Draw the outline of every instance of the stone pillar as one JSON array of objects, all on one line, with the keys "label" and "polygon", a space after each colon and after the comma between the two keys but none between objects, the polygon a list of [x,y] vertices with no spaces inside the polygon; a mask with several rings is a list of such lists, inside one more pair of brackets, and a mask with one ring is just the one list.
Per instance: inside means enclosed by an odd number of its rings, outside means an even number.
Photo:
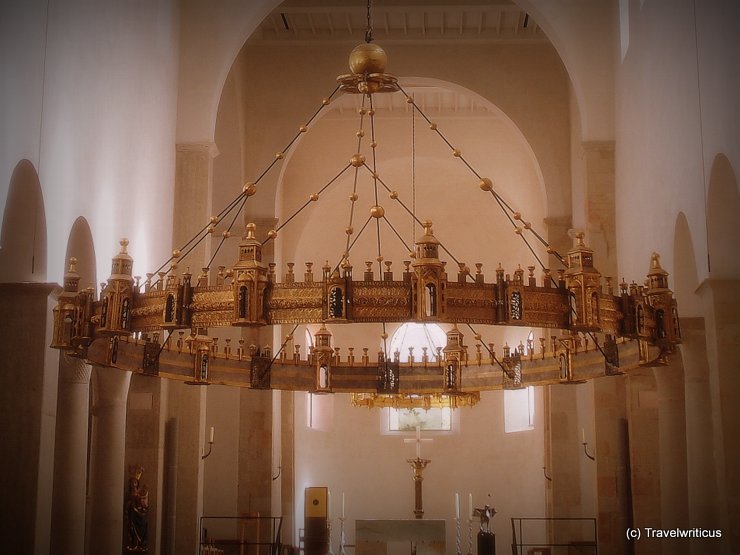
[{"label": "stone pillar", "polygon": [[[218,212],[222,207],[212,207],[212,190],[213,158],[219,153],[214,143],[189,143],[176,145],[175,202],[173,210],[175,217],[173,223],[173,248],[179,248],[189,240],[208,222],[214,208]],[[192,274],[197,277],[200,270],[210,257],[210,239],[206,238],[182,263],[191,266]]]},{"label": "stone pillar", "polygon": [[128,398],[128,408],[126,416],[126,437],[125,458],[126,468],[132,465],[139,465],[143,467],[141,483],[149,491],[148,536],[148,544],[150,552],[159,553],[161,549],[162,509],[164,434],[163,387],[165,380],[134,374],[131,379]]},{"label": "stone pillar", "polygon": [[[629,421],[629,446],[631,475],[632,507],[635,527],[644,527],[660,528],[662,524],[661,519],[661,485],[658,421],[658,405],[657,388],[654,375],[650,368],[632,371],[627,377]],[[655,555],[663,553],[660,539],[643,536],[639,541],[632,543],[635,555]]]},{"label": "stone pillar", "polygon": [[55,304],[52,293],[59,286],[43,283],[9,283],[0,285],[0,378],[2,382],[0,389],[0,426],[4,452],[0,462],[0,543],[3,553],[39,553],[48,550],[51,507],[51,480],[53,472],[54,414],[58,360],[58,352],[50,348],[51,308]]},{"label": "stone pillar", "polygon": [[710,373],[710,390],[712,399],[714,430],[714,448],[720,512],[719,526],[723,529],[722,553],[740,553],[740,446],[738,436],[740,432],[740,371],[740,317],[740,279],[706,279],[697,291],[702,300],[705,315],[707,351]]},{"label": "stone pillar", "polygon": [[51,552],[57,555],[78,555],[84,552],[88,437],[89,397],[89,388],[91,368],[83,359],[71,357],[61,351],[59,361],[59,372],[55,444],[54,477],[51,534]]},{"label": "stone pillar", "polygon": [[240,389],[240,415],[241,424],[239,435],[239,483],[237,501],[238,513],[253,513],[258,512],[262,515],[269,515],[271,510],[272,434],[272,390],[263,390]]},{"label": "stone pillar", "polygon": [[614,141],[584,141],[582,144],[586,185],[586,203],[587,241],[589,245],[596,252],[595,265],[602,275],[615,278],[615,284],[617,275],[616,240],[615,183],[615,150]]},{"label": "stone pillar", "polygon": [[[682,343],[680,349],[684,370],[684,376],[688,489],[688,505],[690,522],[695,526],[710,529],[719,521],[718,486],[714,458],[713,418],[704,321],[704,318],[681,318]],[[699,540],[691,539],[691,553],[701,555],[713,546]]]},{"label": "stone pillar", "polygon": [[114,554],[122,551],[124,494],[126,473],[124,461],[125,447],[126,404],[132,372],[109,368],[94,366],[92,377],[93,391],[92,414],[92,438],[90,462],[90,512],[89,553]]},{"label": "stone pillar", "polygon": [[[654,368],[654,372],[657,384],[658,402],[661,498],[661,525],[665,528],[688,528],[692,523],[689,516],[687,462],[686,419],[683,366],[677,353],[672,357],[670,366]],[[669,539],[663,539],[663,552],[679,555],[688,555],[691,544],[683,539]]]},{"label": "stone pillar", "polygon": [[280,476],[281,486],[281,509],[280,514],[284,516],[282,535],[282,542],[292,546],[297,535],[297,528],[294,521],[295,493],[295,471],[294,467],[295,447],[295,432],[294,427],[295,423],[294,392],[284,390],[281,394],[281,421],[280,458],[281,472]]},{"label": "stone pillar", "polygon": [[619,555],[631,552],[625,536],[626,528],[632,525],[632,502],[630,478],[630,445],[626,411],[626,376],[615,376],[596,379],[593,384],[594,392],[597,481],[598,519],[598,550],[601,555]]},{"label": "stone pillar", "polygon": [[[204,462],[202,458],[205,441],[206,390],[205,386],[196,386],[173,380],[169,382],[167,403],[168,417],[168,435],[174,431],[174,435],[168,438],[167,458],[164,463],[168,469],[172,469],[173,461],[169,458],[176,449],[176,475],[167,474],[168,489],[173,483],[176,487],[174,492],[169,491],[164,495],[168,500],[166,511],[168,534],[167,551],[178,554],[190,554],[197,553],[200,540],[199,520],[203,512],[203,504]],[[170,530],[174,530],[174,535],[170,534]],[[174,499],[174,506],[170,505]]]}]

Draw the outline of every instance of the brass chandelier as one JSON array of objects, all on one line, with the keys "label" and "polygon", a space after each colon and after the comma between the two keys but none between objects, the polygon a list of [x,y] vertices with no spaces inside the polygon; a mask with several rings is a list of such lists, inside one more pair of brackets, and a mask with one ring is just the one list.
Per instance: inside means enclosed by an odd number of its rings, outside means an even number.
[{"label": "brass chandelier", "polygon": [[[583,233],[577,234],[574,247],[563,257],[497,192],[491,179],[480,175],[391,75],[385,73],[387,55],[373,40],[369,4],[366,41],[350,53],[350,74],[338,76],[338,86],[254,182],[246,183],[238,196],[144,281],[132,275],[132,259],[127,251],[128,240],[121,240],[121,252],[113,258],[111,274],[97,298],[94,289],[81,289],[73,258],[54,312],[53,347],[95,364],[202,385],[214,384],[320,393],[349,392],[355,405],[404,407],[471,406],[480,400],[480,391],[557,383],[573,383],[663,362],[681,340],[676,304],[657,254],[653,255],[645,285],[620,283],[617,289],[595,269],[593,251],[585,245]],[[432,222],[420,220],[377,171],[374,94],[403,94],[410,106],[449,147],[452,155],[470,170],[483,193],[490,195],[539,263],[543,275],[538,281],[533,264],[508,275],[500,265],[489,282],[478,263],[474,273],[454,256],[434,234]],[[261,241],[256,238],[256,225],[247,223],[238,248],[238,258],[231,268],[221,267],[212,280],[207,266],[198,276],[176,272],[181,261],[215,230],[218,223],[230,220],[209,265],[233,230],[237,218],[267,172],[280,161],[338,93],[362,95],[357,151],[339,173]],[[274,263],[263,263],[262,248],[345,172],[366,174],[372,180],[375,196],[367,220],[356,234],[354,224],[356,189],[350,194],[351,207],[345,248],[335,266],[325,265],[316,273],[309,261],[300,280],[292,262],[280,281]],[[444,348],[401,363],[398,353],[388,354],[385,324],[390,322],[451,323]],[[221,327],[259,327],[292,323],[293,330],[278,349],[217,340],[207,330]],[[383,348],[377,352],[333,345],[329,324],[381,323]],[[505,344],[500,356],[473,326],[478,324],[549,329],[554,333],[512,348]],[[383,191],[412,217],[424,232],[410,246],[393,227],[378,199]],[[357,278],[350,260],[353,245],[374,220],[378,235],[377,275],[371,261]],[[380,252],[380,222],[387,224],[410,253],[398,279]],[[302,354],[297,346],[289,353],[286,348],[298,324],[320,324],[312,347]],[[553,275],[533,249],[530,242],[540,242],[564,267]],[[365,119],[370,121],[369,153],[362,153]],[[450,275],[440,249],[457,265],[457,273]],[[476,341],[471,351],[460,328],[468,328]]]}]

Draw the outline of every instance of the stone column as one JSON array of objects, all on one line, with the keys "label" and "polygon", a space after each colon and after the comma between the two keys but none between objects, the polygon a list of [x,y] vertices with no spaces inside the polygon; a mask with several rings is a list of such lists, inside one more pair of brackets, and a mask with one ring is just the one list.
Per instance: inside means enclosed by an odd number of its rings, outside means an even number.
[{"label": "stone column", "polygon": [[89,397],[89,387],[91,368],[84,360],[72,357],[60,352],[55,445],[53,498],[52,504],[51,551],[57,555],[78,555],[84,552],[88,435]]},{"label": "stone column", "polygon": [[[682,342],[680,350],[684,368],[684,376],[687,460],[689,518],[692,525],[709,529],[719,521],[718,487],[714,459],[713,420],[704,322],[704,318],[681,318]],[[697,555],[705,553],[711,546],[701,541],[691,539],[691,552]]]},{"label": "stone column", "polygon": [[2,283],[0,288],[0,376],[2,383],[0,390],[0,428],[4,452],[0,462],[0,539],[1,551],[9,553],[33,553],[47,550],[49,542],[53,464],[54,427],[54,405],[56,398],[56,382],[58,363],[58,352],[47,347],[50,343],[51,309],[54,305],[53,292],[58,286],[44,283]]},{"label": "stone column", "polygon": [[[165,552],[181,554],[191,554],[199,552],[200,533],[199,520],[203,513],[204,462],[201,458],[203,454],[205,442],[206,388],[172,380],[167,387],[168,438],[167,455],[163,464],[169,469],[166,479],[168,483],[166,516],[168,535]],[[176,471],[174,475],[169,471],[176,464]],[[177,456],[174,462],[171,458],[173,454]],[[214,448],[218,448],[218,438]],[[174,492],[168,488],[175,486]]]},{"label": "stone column", "polygon": [[586,185],[586,201],[587,241],[589,245],[596,252],[595,265],[603,276],[617,277],[616,241],[615,184],[615,150],[614,141],[584,141],[582,144]]},{"label": "stone column", "polygon": [[[173,210],[175,217],[173,224],[173,248],[180,248],[208,222],[214,207],[217,213],[223,206],[213,207],[211,198],[212,192],[213,158],[219,153],[214,143],[189,143],[176,145],[175,202]],[[184,260],[183,264],[190,267],[194,276],[198,275],[201,268],[210,257],[209,237]],[[221,224],[219,231],[224,228]]]},{"label": "stone column", "polygon": [[264,390],[241,389],[239,414],[241,423],[239,434],[239,483],[237,499],[237,506],[239,513],[253,513],[258,512],[262,515],[269,515],[271,510],[272,446],[272,391]]},{"label": "stone column", "polygon": [[116,554],[121,552],[123,537],[123,518],[125,479],[127,474],[124,463],[125,449],[126,404],[132,372],[109,368],[93,366],[92,440],[90,462],[90,509],[89,553]]},{"label": "stone column", "polygon": [[[672,363],[668,366],[654,368],[658,394],[659,443],[660,459],[661,503],[661,525],[665,528],[688,528],[692,522],[689,518],[686,433],[686,411],[684,391],[684,376],[682,364],[677,353],[671,359]],[[687,555],[690,551],[690,543],[684,540],[666,539],[663,543],[664,552],[679,555]]]},{"label": "stone column", "polygon": [[[660,528],[662,524],[661,519],[661,484],[658,422],[658,405],[657,388],[654,375],[650,368],[632,371],[627,377],[629,421],[629,444],[631,477],[632,507],[635,527],[645,527]],[[639,541],[632,543],[635,555],[656,555],[663,552],[660,539],[643,536]]]},{"label": "stone column", "polygon": [[723,530],[722,553],[740,553],[740,547],[740,461],[740,443],[737,438],[740,433],[740,372],[740,317],[740,279],[714,279],[705,280],[697,291],[703,302],[706,326],[707,355],[710,372],[710,389],[713,409],[715,465],[718,481],[719,525]]},{"label": "stone column", "polygon": [[595,446],[597,474],[598,530],[598,548],[601,555],[619,555],[630,552],[625,535],[626,528],[632,525],[632,509],[630,475],[630,444],[626,410],[626,376],[602,377],[594,381],[595,433]]}]

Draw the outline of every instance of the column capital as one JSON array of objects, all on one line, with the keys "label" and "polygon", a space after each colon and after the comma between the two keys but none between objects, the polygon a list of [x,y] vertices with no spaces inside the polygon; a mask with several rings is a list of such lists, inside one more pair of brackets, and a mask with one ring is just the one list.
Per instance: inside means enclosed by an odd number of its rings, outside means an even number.
[{"label": "column capital", "polygon": [[212,159],[219,155],[220,153],[215,142],[195,142],[191,143],[176,143],[176,152],[183,153],[201,152],[208,155]]},{"label": "column capital", "polygon": [[82,359],[70,356],[64,352],[61,351],[59,361],[59,383],[82,384],[88,384],[90,380],[92,368]]}]

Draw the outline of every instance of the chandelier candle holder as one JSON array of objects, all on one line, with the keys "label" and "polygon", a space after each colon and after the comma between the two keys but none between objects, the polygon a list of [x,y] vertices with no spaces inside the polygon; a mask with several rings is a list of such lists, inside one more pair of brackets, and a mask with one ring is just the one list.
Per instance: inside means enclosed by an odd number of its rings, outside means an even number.
[{"label": "chandelier candle holder", "polygon": [[[113,258],[111,274],[96,297],[94,289],[80,290],[75,260],[71,258],[54,314],[52,346],[94,364],[201,385],[219,384],[264,390],[352,393],[354,405],[373,407],[446,406],[453,408],[476,405],[481,391],[560,383],[570,384],[653,365],[663,365],[681,340],[676,302],[657,254],[652,255],[645,285],[621,281],[618,290],[595,268],[596,254],[585,244],[585,233],[576,233],[573,248],[562,257],[497,190],[492,179],[481,175],[386,69],[387,54],[373,42],[369,3],[366,41],[350,53],[350,74],[338,76],[336,88],[253,182],[247,182],[237,196],[142,282],[132,275],[133,259],[123,238],[120,253]],[[535,264],[507,271],[499,264],[488,281],[482,263],[475,262],[475,273],[452,253],[434,232],[432,222],[420,219],[378,169],[374,98],[375,94],[402,94],[411,108],[450,149],[450,154],[472,172],[471,186],[477,186],[495,210],[500,209],[540,266],[541,277],[535,276]],[[222,266],[212,276],[211,265],[230,236],[247,201],[258,192],[263,177],[286,156],[338,94],[361,95],[360,131],[344,166],[277,227],[259,231],[254,223],[245,224],[232,266]],[[323,193],[349,171],[354,173],[344,249],[326,257],[338,260],[314,272],[314,263],[308,260],[302,282],[292,260],[280,277],[276,264],[263,260],[263,248],[304,210],[318,205]],[[312,350],[284,352],[288,339],[273,354],[271,346],[246,345],[218,347],[217,327],[257,328],[283,324],[320,324]],[[439,323],[449,326],[446,346],[435,353],[421,353],[402,363],[388,354],[386,323]],[[332,325],[379,324],[383,348],[373,361],[366,345],[332,345]],[[547,329],[547,336],[528,341],[513,349],[505,344],[500,353],[475,330],[476,325]],[[372,260],[356,279],[350,254],[363,232],[377,230],[377,274]],[[218,229],[221,235],[209,262],[198,275],[176,272],[190,253]],[[382,251],[380,226],[388,226],[409,254],[398,276]],[[403,237],[389,219],[380,199],[385,194],[414,221],[411,240]],[[365,224],[356,226],[357,181],[365,177],[374,191]],[[528,238],[543,245],[556,263],[565,266],[554,275],[533,249]],[[462,334],[468,328],[476,342],[470,356]],[[457,275],[448,275],[447,264],[458,269]]]}]

